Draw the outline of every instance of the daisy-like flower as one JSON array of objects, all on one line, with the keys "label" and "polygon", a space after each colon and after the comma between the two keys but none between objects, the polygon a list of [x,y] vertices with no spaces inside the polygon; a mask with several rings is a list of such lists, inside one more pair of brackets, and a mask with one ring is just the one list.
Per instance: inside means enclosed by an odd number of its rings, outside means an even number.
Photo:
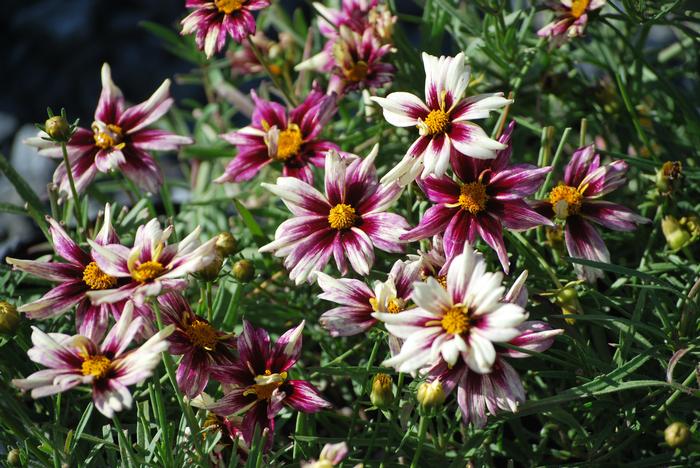
[{"label": "daisy-like flower", "polygon": [[554,21],[541,28],[537,33],[540,37],[545,37],[560,41],[570,38],[582,36],[588,21],[588,15],[595,10],[599,9],[605,5],[608,0],[560,0],[560,2],[553,7],[554,12],[558,15]]},{"label": "daisy-like flower", "polygon": [[284,222],[277,229],[274,241],[260,248],[260,252],[274,252],[276,256],[286,257],[284,263],[290,273],[290,278],[299,284],[307,280],[314,281],[314,272],[324,269],[332,255],[342,275],[348,272],[348,261],[354,270],[361,275],[368,275],[374,260],[374,247],[389,252],[402,252],[398,239],[408,225],[402,216],[384,211],[400,196],[401,188],[396,184],[382,185],[378,183],[374,161],[379,151],[376,145],[365,159],[352,155],[342,158],[333,150],[326,155],[325,176],[325,195],[303,181],[287,177],[278,178],[276,185],[262,183],[264,187],[281,198],[295,217]]},{"label": "daisy-like flower", "polygon": [[550,220],[533,210],[524,199],[537,191],[551,167],[540,168],[527,164],[509,165],[512,147],[510,141],[514,125],[513,121],[498,141],[507,147],[497,152],[497,157],[492,160],[482,160],[460,157],[453,160],[453,169],[457,177],[456,181],[446,176],[430,176],[417,182],[419,187],[435,205],[426,211],[418,226],[401,236],[402,241],[414,241],[442,233],[445,253],[449,259],[462,252],[465,243],[474,244],[477,235],[496,251],[505,273],[509,272],[509,260],[502,233],[503,227],[515,230],[529,229],[543,224],[553,226]]},{"label": "daisy-like flower", "polygon": [[325,300],[339,304],[340,306],[326,312],[320,318],[321,325],[330,332],[331,336],[348,336],[365,332],[378,321],[371,315],[375,312],[398,313],[407,309],[414,282],[419,279],[418,270],[409,263],[399,260],[393,266],[385,282],[376,281],[372,289],[362,281],[351,279],[336,279],[321,272],[317,272],[317,281],[323,292],[319,297]]},{"label": "daisy-like flower", "polygon": [[[439,380],[446,395],[458,388],[457,400],[465,423],[471,423],[478,427],[484,427],[487,417],[487,412],[495,416],[501,411],[515,412],[519,404],[525,401],[525,392],[518,373],[504,358],[526,358],[532,355],[511,349],[499,348],[491,372],[486,374],[475,373],[461,362],[451,368],[443,360],[428,371],[428,381]],[[547,323],[539,321],[526,321],[518,326],[518,335],[507,343],[532,352],[544,352],[552,345],[555,336],[563,333],[563,329],[553,329]],[[523,272],[503,299],[525,308],[527,301],[527,289],[523,286],[528,272]]]},{"label": "daisy-like flower", "polygon": [[[91,253],[84,250],[75,243],[57,221],[50,217],[46,217],[55,251],[65,262],[50,262],[9,258],[5,260],[16,269],[47,280],[60,283],[35,302],[25,304],[18,309],[32,319],[41,320],[59,316],[77,305],[76,316],[76,327],[78,333],[98,342],[103,337],[108,325],[109,315],[118,319],[125,304],[125,300],[112,304],[93,305],[88,296],[88,292],[112,288],[118,284],[118,279],[105,273],[100,269]],[[100,246],[118,242],[118,237],[111,223],[111,207],[106,204],[103,225],[93,241]],[[142,336],[148,337],[155,331],[152,321],[151,309],[146,305],[137,308],[137,315],[143,317],[144,325]]]},{"label": "daisy-like flower", "polygon": [[93,258],[102,273],[126,283],[116,289],[116,282],[101,290],[88,292],[88,296],[97,304],[112,303],[131,298],[137,305],[143,304],[147,297],[157,296],[166,291],[184,289],[187,284],[186,275],[200,270],[216,258],[216,237],[200,245],[198,239],[200,231],[199,227],[177,244],[168,245],[167,241],[173,231],[172,225],[163,230],[156,217],[137,229],[132,249],[116,243],[102,245],[92,241],[88,241],[92,249]]},{"label": "daisy-like flower", "polygon": [[390,43],[393,33],[393,28],[397,18],[392,14],[387,5],[376,0],[343,0],[339,9],[330,8],[318,2],[313,4],[319,14],[319,29],[324,36],[331,40],[335,40],[341,27],[345,27],[362,35],[367,29],[371,29],[374,35],[384,43]]},{"label": "daisy-like flower", "polygon": [[230,364],[235,360],[232,352],[236,344],[233,335],[224,333],[217,330],[205,319],[195,314],[182,296],[177,293],[166,293],[158,298],[164,324],[171,324],[175,327],[174,332],[168,339],[170,345],[169,352],[175,355],[182,355],[176,374],[176,379],[179,387],[187,397],[192,398],[202,393],[209,380],[210,369],[214,365]]},{"label": "daisy-like flower", "polygon": [[282,163],[282,175],[298,178],[308,183],[313,183],[312,165],[320,167],[324,166],[325,152],[340,149],[333,143],[319,139],[319,135],[336,110],[335,97],[324,93],[315,83],[305,101],[289,112],[280,104],[260,99],[254,91],[251,94],[256,106],[250,125],[240,130],[221,135],[222,138],[238,148],[238,154],[227,166],[224,174],[214,181],[219,183],[251,180],[263,167],[274,162]]},{"label": "daisy-like flower", "polygon": [[462,359],[473,372],[482,374],[490,372],[496,358],[494,343],[507,342],[519,334],[516,327],[528,317],[523,307],[503,300],[505,289],[501,284],[503,276],[500,272],[494,273],[486,271],[486,263],[481,255],[473,251],[469,244],[465,244],[464,251],[451,262],[447,275],[445,288],[431,276],[424,282],[414,282],[412,300],[419,307],[395,314],[377,312],[372,315],[385,324],[388,331],[397,338],[405,340],[399,354],[385,361],[383,365],[394,367],[401,372],[410,372],[434,365],[443,358],[449,367],[453,367]]},{"label": "daisy-like flower", "polygon": [[[540,213],[565,225],[564,234],[566,247],[570,256],[605,263],[610,263],[610,254],[601,236],[592,223],[599,224],[607,228],[619,231],[628,231],[635,230],[638,224],[650,222],[647,218],[637,215],[631,210],[618,204],[600,199],[623,185],[626,181],[625,175],[628,169],[627,163],[620,160],[601,166],[599,155],[595,153],[594,144],[576,150],[565,169],[564,180],[549,193],[548,199],[537,203],[536,208]],[[579,276],[591,282],[603,277],[603,272],[599,269],[575,265],[576,270]]]},{"label": "daisy-like flower", "polygon": [[112,417],[115,413],[131,407],[132,398],[127,386],[141,383],[150,376],[160,360],[160,353],[168,348],[166,337],[172,332],[172,327],[167,327],[153,336],[138,348],[127,352],[127,348],[144,324],[141,317],[133,318],[133,303],[127,302],[120,318],[100,346],[89,338],[81,335],[72,336],[56,333],[47,334],[33,326],[32,341],[34,346],[28,350],[28,355],[31,360],[48,368],[37,372],[24,379],[16,379],[12,381],[15,386],[23,390],[31,390],[32,398],[40,398],[63,392],[79,385],[91,385],[93,400],[96,408],[107,417]]},{"label": "daisy-like flower", "polygon": [[426,75],[425,90],[426,103],[418,97],[406,92],[391,93],[386,98],[372,97],[382,108],[385,119],[392,125],[399,127],[417,126],[420,136],[408,150],[402,161],[383,177],[382,182],[398,180],[401,185],[409,184],[422,172],[422,178],[431,174],[442,176],[447,169],[453,152],[479,159],[492,159],[496,157],[496,151],[504,149],[505,145],[488,137],[482,128],[470,120],[487,118],[490,112],[513,102],[503,97],[503,93],[482,94],[464,98],[470,77],[470,69],[465,63],[464,52],[454,57],[435,57],[423,52],[422,56]]},{"label": "daisy-like flower", "polygon": [[207,58],[221,51],[225,45],[227,34],[237,42],[242,42],[250,35],[256,33],[256,22],[252,12],[266,8],[270,5],[270,0],[187,0],[186,7],[194,10],[185,18],[181,22],[182,26],[181,35],[196,33],[195,39],[197,47],[205,52]]},{"label": "daisy-like flower", "polygon": [[449,264],[445,256],[443,245],[443,240],[441,235],[435,235],[432,240],[431,247],[428,251],[418,250],[416,254],[407,254],[409,268],[415,268],[421,280],[425,280],[429,277],[433,277],[446,288],[446,276]]},{"label": "daisy-like flower", "polygon": [[[162,174],[153,157],[149,154],[149,150],[167,151],[176,150],[182,145],[191,144],[192,139],[161,130],[147,128],[167,113],[174,101],[169,96],[170,80],[165,80],[150,98],[140,104],[127,108],[121,90],[112,82],[110,66],[105,63],[101,69],[102,90],[94,116],[94,120],[90,130],[79,127],[66,146],[77,192],[81,194],[94,179],[98,172],[106,173],[116,170],[148,192],[156,192],[162,181]],[[40,149],[39,153],[48,157],[62,158],[62,151],[59,145],[41,139],[47,135],[42,133],[36,138],[30,138],[24,142]],[[70,198],[71,192],[65,166],[62,162],[56,170],[53,177],[61,192]]]},{"label": "daisy-like flower", "polygon": [[249,322],[243,321],[243,332],[238,338],[239,363],[212,367],[212,377],[225,385],[230,386],[223,398],[207,408],[215,413],[224,416],[245,414],[241,426],[245,441],[251,443],[256,425],[262,430],[268,428],[271,434],[274,430],[274,418],[285,405],[302,412],[313,413],[332,406],[320,394],[316,388],[307,381],[289,379],[288,371],[297,361],[301,352],[303,323],[283,334],[272,347],[267,330],[254,328]]}]

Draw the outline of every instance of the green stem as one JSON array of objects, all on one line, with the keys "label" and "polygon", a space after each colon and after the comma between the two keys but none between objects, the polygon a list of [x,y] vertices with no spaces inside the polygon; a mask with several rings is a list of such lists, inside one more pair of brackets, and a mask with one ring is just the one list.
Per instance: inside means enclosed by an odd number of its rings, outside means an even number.
[{"label": "green stem", "polygon": [[418,464],[423,450],[423,446],[425,441],[425,437],[427,429],[427,423],[428,419],[424,414],[420,418],[418,433],[418,445],[411,464],[410,467],[415,468],[419,466]]},{"label": "green stem", "polygon": [[127,454],[128,461],[131,466],[138,466],[136,459],[131,446],[126,439],[119,419],[116,414],[112,418],[116,429],[120,446],[124,447]]},{"label": "green stem", "polygon": [[282,92],[289,103],[295,106],[298,105],[295,98],[286,87],[282,85],[277,76],[272,72],[266,59],[265,59],[257,45],[256,45],[252,39],[252,36],[248,36],[248,42],[254,54],[259,62],[264,68],[267,74],[277,88]]},{"label": "green stem", "polygon": [[61,146],[64,164],[68,179],[73,199],[74,206],[75,210],[76,222],[77,226],[82,227],[83,218],[81,211],[80,199],[78,193],[76,189],[71,167],[65,142],[61,142]]}]

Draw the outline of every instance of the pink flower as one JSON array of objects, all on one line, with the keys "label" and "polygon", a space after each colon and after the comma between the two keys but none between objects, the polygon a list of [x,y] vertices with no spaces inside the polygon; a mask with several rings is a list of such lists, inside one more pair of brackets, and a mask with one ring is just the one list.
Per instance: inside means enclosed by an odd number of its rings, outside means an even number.
[{"label": "pink flower", "polygon": [[164,324],[171,324],[175,327],[173,332],[168,339],[170,347],[169,352],[175,355],[182,355],[176,374],[176,379],[181,390],[187,397],[193,398],[203,392],[208,382],[211,366],[233,363],[234,359],[233,350],[236,345],[233,335],[224,333],[217,330],[205,319],[196,315],[182,296],[177,293],[168,293],[158,297]]},{"label": "pink flower", "polygon": [[[80,334],[98,342],[104,335],[107,328],[110,314],[118,319],[127,299],[111,304],[94,305],[87,294],[91,291],[108,289],[118,285],[118,278],[108,275],[100,269],[91,253],[80,248],[69,236],[59,223],[51,217],[47,217],[55,253],[66,262],[50,262],[14,259],[9,257],[5,260],[16,269],[47,280],[60,283],[35,302],[22,305],[18,310],[27,314],[28,318],[42,320],[61,315],[77,304],[76,328]],[[111,207],[106,204],[103,225],[93,241],[100,246],[118,242],[118,237],[111,223]],[[137,315],[143,317],[142,337],[149,337],[155,330],[152,320],[152,312],[149,306],[144,305],[136,309]]]},{"label": "pink flower", "polygon": [[533,210],[524,199],[537,191],[551,167],[540,168],[526,164],[509,165],[512,147],[510,142],[514,121],[498,141],[507,147],[497,152],[496,160],[484,160],[458,157],[453,159],[453,168],[458,179],[454,180],[447,176],[430,176],[417,182],[419,187],[435,205],[426,211],[418,226],[400,237],[404,241],[414,241],[442,233],[445,253],[449,259],[462,252],[465,243],[473,244],[478,236],[496,251],[505,272],[509,272],[509,261],[502,233],[503,227],[515,230],[529,229],[541,225],[554,225],[550,220]]},{"label": "pink flower", "polygon": [[313,4],[315,9],[320,13],[319,18],[319,29],[324,36],[330,39],[335,39],[340,28],[344,26],[355,32],[362,33],[371,26],[369,22],[370,12],[378,7],[378,0],[342,0],[340,9],[329,8],[317,1]]},{"label": "pink flower", "polygon": [[28,355],[31,360],[49,368],[36,372],[25,379],[16,379],[12,381],[13,385],[23,390],[32,390],[31,394],[33,398],[40,398],[63,392],[79,385],[91,385],[94,405],[104,415],[111,418],[115,413],[131,407],[132,397],[127,386],[140,383],[152,375],[152,371],[160,362],[160,354],[167,349],[166,337],[173,331],[171,326],[157,333],[138,348],[126,352],[128,346],[143,325],[143,319],[139,317],[133,319],[133,303],[127,302],[120,318],[100,346],[89,338],[79,335],[72,336],[56,333],[46,334],[34,326],[32,336],[33,347],[29,349]]},{"label": "pink flower", "polygon": [[[119,171],[146,191],[153,193],[157,191],[162,182],[162,173],[148,150],[167,151],[177,150],[180,146],[193,143],[190,138],[176,135],[166,131],[146,128],[167,113],[174,101],[169,97],[170,80],[166,80],[146,102],[125,109],[125,102],[121,90],[112,82],[110,67],[105,63],[101,71],[102,89],[91,130],[79,128],[66,146],[77,192],[82,193],[99,172]],[[25,143],[40,148],[39,154],[51,157],[62,158],[62,150],[54,144],[43,140],[39,137],[28,139]],[[59,190],[70,198],[70,187],[65,166],[61,162],[54,174],[54,182],[59,186]]]},{"label": "pink flower", "polygon": [[443,359],[449,367],[455,366],[458,361],[464,361],[470,369],[477,373],[485,374],[490,372],[496,357],[494,343],[506,342],[518,335],[517,326],[527,318],[527,313],[522,306],[504,301],[503,294],[505,289],[501,284],[503,276],[501,272],[493,273],[486,271],[486,263],[481,255],[473,251],[469,244],[465,244],[463,252],[451,262],[447,275],[445,288],[431,276],[424,282],[414,282],[412,299],[418,307],[396,314],[374,312],[373,317],[384,322],[388,331],[399,339],[405,340],[399,354],[385,361],[383,365],[394,367],[401,372],[410,372],[435,365]]},{"label": "pink flower", "polygon": [[246,37],[256,32],[256,23],[252,12],[270,6],[270,0],[187,0],[185,7],[195,9],[187,17],[182,20],[182,35],[196,33],[196,41],[197,47],[205,52],[208,59],[216,52],[220,52],[224,47],[227,35],[231,37],[237,42],[243,42]]},{"label": "pink flower", "polygon": [[[314,460],[307,462],[301,462],[301,468],[331,468],[339,464],[347,457],[349,450],[346,442],[338,442],[340,443],[332,444],[328,443],[324,445],[318,460]],[[356,468],[364,466],[360,464],[355,467]]]},{"label": "pink flower", "polygon": [[320,317],[320,324],[330,332],[331,336],[348,336],[363,333],[374,325],[378,321],[371,315],[375,312],[400,313],[409,307],[408,303],[412,292],[413,282],[420,279],[417,269],[404,261],[397,261],[393,266],[385,282],[375,281],[373,290],[363,282],[355,279],[336,279],[321,272],[316,273],[318,284],[324,292],[318,297],[341,305],[326,312]]},{"label": "pink flower", "polygon": [[101,245],[95,242],[89,241],[95,261],[100,270],[111,277],[124,279],[124,284],[114,289],[115,283],[109,288],[98,291],[92,291],[87,294],[96,304],[112,303],[130,298],[138,305],[143,304],[146,298],[160,295],[163,291],[180,290],[186,287],[187,281],[184,277],[205,267],[215,258],[216,252],[215,247],[216,237],[200,245],[198,239],[200,230],[199,226],[178,244],[168,245],[167,241],[173,231],[173,226],[168,226],[164,231],[156,218],[141,226],[137,230],[132,249],[117,243]]},{"label": "pink flower", "polygon": [[260,252],[275,252],[275,256],[286,257],[284,263],[290,273],[290,278],[300,285],[305,280],[313,281],[315,272],[323,269],[333,255],[342,276],[348,272],[348,261],[354,270],[361,275],[368,275],[374,260],[374,247],[389,252],[402,252],[399,237],[408,226],[404,218],[399,215],[384,212],[400,195],[401,189],[397,184],[379,185],[374,162],[379,151],[376,145],[369,155],[364,159],[354,156],[342,158],[333,150],[326,155],[325,176],[325,195],[307,183],[290,177],[280,177],[275,185],[263,183],[264,187],[281,198],[295,217],[284,222],[277,229],[274,241],[262,247]]},{"label": "pink flower", "polygon": [[540,29],[537,34],[542,37],[546,37],[560,41],[570,38],[583,35],[588,19],[588,13],[601,8],[605,5],[607,0],[560,0],[560,4],[556,5],[553,10],[558,13],[558,17],[552,22]]},{"label": "pink flower", "polygon": [[238,154],[227,166],[224,174],[214,181],[219,183],[228,182],[239,182],[252,179],[262,168],[271,163],[278,162],[282,164],[282,172],[284,176],[295,177],[311,184],[314,180],[311,165],[323,167],[326,152],[331,149],[340,149],[333,143],[319,139],[320,133],[336,111],[335,96],[324,94],[315,83],[310,93],[302,103],[288,112],[282,105],[258,98],[255,92],[251,93],[256,106],[250,125],[240,130],[221,135],[222,139],[238,147]]},{"label": "pink flower", "polygon": [[[592,223],[599,224],[607,228],[619,231],[628,231],[635,230],[638,224],[650,222],[647,218],[638,215],[621,205],[600,199],[623,185],[626,181],[625,175],[628,169],[626,161],[618,160],[606,165],[600,165],[600,156],[595,153],[594,144],[576,150],[565,169],[564,181],[552,189],[547,200],[536,203],[536,208],[541,214],[565,224],[564,236],[568,253],[573,257],[606,263],[610,263],[610,254],[601,236]],[[591,282],[603,276],[602,270],[575,265],[579,276]]]},{"label": "pink flower", "polygon": [[307,381],[289,379],[288,372],[294,365],[301,354],[303,322],[298,326],[285,332],[272,347],[269,336],[265,329],[257,329],[244,319],[243,332],[238,339],[239,363],[212,367],[211,376],[223,384],[231,386],[222,399],[207,408],[213,412],[223,416],[244,414],[241,426],[244,438],[247,443],[251,442],[256,426],[274,432],[274,418],[285,405],[302,412],[313,413],[332,406],[320,394],[316,388]]},{"label": "pink flower", "polygon": [[504,149],[505,145],[488,137],[482,128],[470,120],[487,118],[490,112],[513,102],[504,98],[502,93],[483,94],[464,98],[470,76],[470,69],[466,66],[463,52],[454,57],[435,57],[423,52],[422,56],[426,74],[425,91],[426,103],[413,94],[402,92],[391,93],[386,98],[372,97],[383,109],[385,119],[391,124],[398,127],[417,127],[420,135],[408,150],[401,162],[385,175],[382,181],[398,180],[401,185],[409,184],[422,172],[421,178],[433,174],[440,176],[446,172],[453,153],[480,159],[492,159],[496,157],[495,151]]}]

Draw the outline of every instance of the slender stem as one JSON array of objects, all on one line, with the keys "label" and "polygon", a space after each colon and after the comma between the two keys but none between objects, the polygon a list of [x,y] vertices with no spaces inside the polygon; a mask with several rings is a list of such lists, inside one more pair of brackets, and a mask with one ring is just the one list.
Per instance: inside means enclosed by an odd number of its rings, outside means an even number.
[{"label": "slender stem", "polygon": [[61,142],[61,146],[65,168],[69,182],[74,204],[76,220],[76,224],[80,227],[82,227],[82,222],[83,220],[81,210],[80,199],[76,188],[68,155],[66,144],[65,142]]},{"label": "slender stem", "polygon": [[585,146],[586,142],[587,125],[587,121],[586,117],[581,119],[580,133],[579,146],[580,148]]},{"label": "slender stem", "polygon": [[252,36],[248,36],[248,42],[254,54],[259,62],[264,68],[267,74],[274,84],[284,95],[291,105],[295,105],[297,104],[296,100],[286,87],[282,85],[278,78],[271,70],[269,64],[258,47],[252,39]]},{"label": "slender stem", "polygon": [[120,446],[123,446],[127,454],[129,464],[132,466],[138,466],[136,459],[131,446],[126,439],[119,419],[116,414],[112,418],[116,429]]},{"label": "slender stem", "polygon": [[422,453],[427,427],[427,423],[428,419],[424,414],[420,418],[418,433],[418,445],[411,464],[410,467],[415,468],[419,466],[419,461]]},{"label": "slender stem", "polygon": [[[58,393],[55,399],[55,416],[54,420],[55,426],[53,427],[57,428],[60,427],[60,414],[62,394]],[[53,455],[53,459],[54,467],[59,468],[61,465],[61,457],[59,453],[54,446]],[[54,430],[54,438],[58,438],[58,431]]]}]

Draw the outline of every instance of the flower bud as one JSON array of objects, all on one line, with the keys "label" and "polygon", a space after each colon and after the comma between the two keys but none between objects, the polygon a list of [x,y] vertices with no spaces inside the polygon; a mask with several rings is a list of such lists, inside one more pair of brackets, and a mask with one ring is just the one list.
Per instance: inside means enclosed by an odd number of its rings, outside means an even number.
[{"label": "flower bud", "polygon": [[10,334],[14,334],[18,327],[20,321],[20,317],[15,306],[5,301],[0,301],[0,333]]},{"label": "flower bud", "polygon": [[45,125],[45,130],[48,135],[54,140],[66,142],[70,137],[70,125],[64,117],[60,116],[53,116],[46,120]]},{"label": "flower bud", "polygon": [[668,194],[673,191],[673,190],[682,176],[682,165],[680,161],[666,161],[656,173],[656,186],[660,193],[664,194]]},{"label": "flower bud", "polygon": [[245,283],[250,282],[255,276],[255,267],[252,261],[245,259],[243,259],[238,261],[233,265],[232,272],[233,277],[240,282]]},{"label": "flower bud", "polygon": [[664,437],[667,444],[673,448],[677,448],[685,446],[690,441],[690,432],[688,427],[685,423],[676,421],[670,424],[664,431]]},{"label": "flower bud", "polygon": [[9,451],[6,459],[8,466],[20,466],[21,461],[20,456],[20,450],[17,448],[15,448]]},{"label": "flower bud", "polygon": [[676,218],[672,216],[665,216],[662,221],[662,231],[666,239],[668,246],[673,250],[677,250],[685,246],[690,239],[690,233],[683,228]]},{"label": "flower bud", "polygon": [[218,253],[223,256],[227,256],[231,255],[237,251],[238,245],[236,238],[232,234],[228,232],[222,232],[218,235],[215,247]]},{"label": "flower bud", "polygon": [[689,232],[692,237],[700,237],[700,216],[692,215],[682,217],[679,221],[682,226]]},{"label": "flower bud", "polygon": [[376,407],[382,409],[391,405],[394,400],[393,385],[393,381],[391,376],[383,373],[379,373],[374,376],[370,396],[371,403]]},{"label": "flower bud", "polygon": [[212,281],[216,280],[223,264],[223,258],[221,254],[217,251],[212,261],[210,262],[204,267],[198,271],[199,275],[206,281]]},{"label": "flower bud", "polygon": [[444,402],[446,398],[441,382],[435,379],[432,383],[424,382],[420,384],[417,393],[417,399],[420,405],[425,409],[435,408],[441,406]]},{"label": "flower bud", "polygon": [[[556,293],[554,297],[555,303],[560,306],[564,315],[571,316],[581,313],[581,307],[578,301],[578,295],[576,289],[572,287],[565,286]],[[574,325],[576,321],[572,318],[567,318],[564,320],[570,325]]]}]

